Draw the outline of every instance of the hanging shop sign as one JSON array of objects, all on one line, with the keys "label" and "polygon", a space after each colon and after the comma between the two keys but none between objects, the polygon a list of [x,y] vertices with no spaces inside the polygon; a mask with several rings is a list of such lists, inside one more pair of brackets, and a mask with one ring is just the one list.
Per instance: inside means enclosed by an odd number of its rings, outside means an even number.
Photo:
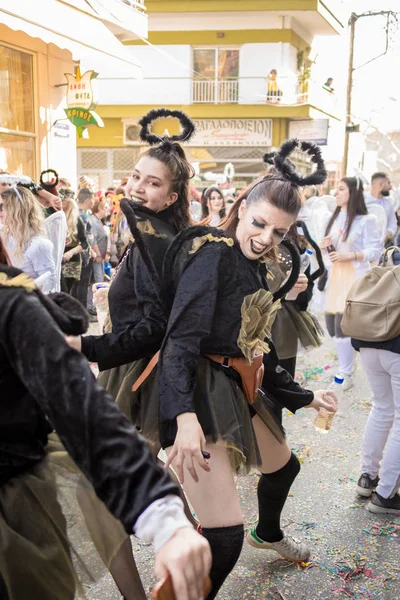
[{"label": "hanging shop sign", "polygon": [[272,146],[272,119],[194,119],[195,128],[195,134],[187,145],[191,146]]},{"label": "hanging shop sign", "polygon": [[290,121],[289,126],[289,138],[295,137],[301,141],[311,142],[320,145],[327,145],[328,136],[329,120],[327,119],[311,119],[309,120],[302,120]]},{"label": "hanging shop sign", "polygon": [[81,75],[80,68],[78,67],[75,75],[68,73],[64,73],[67,80],[68,89],[66,98],[68,107],[64,109],[68,119],[77,127],[78,137],[88,137],[87,127],[94,125],[100,127],[104,126],[102,119],[94,110],[97,104],[91,81],[99,75],[92,70],[88,71]]}]

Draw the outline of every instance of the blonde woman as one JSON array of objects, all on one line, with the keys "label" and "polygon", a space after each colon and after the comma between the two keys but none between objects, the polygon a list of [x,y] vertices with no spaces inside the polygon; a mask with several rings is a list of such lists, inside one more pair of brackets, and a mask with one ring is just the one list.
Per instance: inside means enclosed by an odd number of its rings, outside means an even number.
[{"label": "blonde woman", "polygon": [[67,222],[67,236],[64,254],[62,260],[62,291],[73,294],[73,285],[80,280],[82,268],[82,254],[88,247],[88,243],[86,235],[85,226],[79,215],[79,210],[72,189],[66,188],[60,188],[59,193],[62,200],[62,206]]},{"label": "blonde woman", "polygon": [[45,273],[49,273],[46,284],[51,288],[55,285],[56,276],[53,255],[53,245],[44,233],[44,217],[42,209],[32,192],[23,186],[11,186],[7,189],[2,191],[0,195],[0,219],[3,225],[2,234],[12,265],[19,268],[29,275],[32,279],[36,279]]}]

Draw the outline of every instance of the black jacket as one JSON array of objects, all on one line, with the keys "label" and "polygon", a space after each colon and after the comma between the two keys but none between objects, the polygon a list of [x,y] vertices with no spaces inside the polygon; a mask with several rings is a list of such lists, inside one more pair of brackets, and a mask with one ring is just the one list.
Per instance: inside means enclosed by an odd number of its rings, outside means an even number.
[{"label": "black jacket", "polygon": [[[116,275],[109,292],[109,308],[112,325],[112,333],[96,336],[85,336],[82,340],[82,351],[89,360],[97,363],[101,371],[122,365],[147,356],[151,357],[159,350],[165,333],[167,321],[162,304],[155,288],[155,283],[136,244],[131,240],[118,266]],[[169,209],[156,213],[144,207],[136,206],[135,211],[136,221],[144,243],[157,271],[161,277],[163,260],[167,249],[176,232],[166,221]]]},{"label": "black jacket", "polygon": [[[265,264],[245,258],[237,244],[230,246],[221,240],[207,242],[194,253],[189,252],[190,258],[176,282],[177,287],[169,319],[167,332],[161,350],[159,364],[160,409],[161,421],[171,421],[184,412],[194,412],[193,396],[199,355],[216,354],[232,357],[244,356],[237,343],[243,318],[243,304],[245,297],[254,295],[260,289],[268,290]],[[265,391],[271,394],[284,406],[293,412],[313,401],[314,393],[299,386],[285,370],[281,368],[272,342],[268,340],[271,351],[264,355],[265,374],[262,386]],[[163,281],[167,287],[169,281]],[[250,310],[257,311],[257,306]],[[210,229],[212,233],[218,231]]]},{"label": "black jacket", "polygon": [[24,287],[4,285],[4,272],[7,276],[7,282],[13,281],[18,271],[0,265],[0,485],[17,475],[28,470],[45,457],[48,433],[54,428],[74,461],[92,483],[97,494],[130,534],[139,515],[154,501],[170,493],[178,494],[179,490],[161,468],[157,467],[147,444],[137,433],[134,427],[118,409],[110,396],[97,385],[85,358],[67,345],[63,333],[79,333],[65,325],[63,319],[55,320],[46,307],[49,301],[36,292],[27,293]]}]

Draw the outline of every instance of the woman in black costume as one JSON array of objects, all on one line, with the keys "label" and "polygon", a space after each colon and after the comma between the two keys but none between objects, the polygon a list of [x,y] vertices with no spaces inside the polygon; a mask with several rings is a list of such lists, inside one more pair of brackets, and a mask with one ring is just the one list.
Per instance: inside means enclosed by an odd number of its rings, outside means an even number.
[{"label": "woman in black costume", "polygon": [[[153,146],[141,155],[127,184],[125,194],[133,200],[121,200],[127,211],[133,211],[131,238],[116,270],[116,274],[109,290],[108,296],[111,331],[100,336],[87,336],[80,338],[66,338],[72,347],[83,352],[90,361],[97,362],[100,370],[98,381],[114,398],[118,406],[134,424],[141,428],[141,407],[146,404],[147,392],[145,385],[136,392],[132,390],[132,386],[146,367],[150,359],[160,348],[167,322],[154,282],[161,274],[163,260],[170,242],[179,231],[191,225],[188,196],[189,181],[193,171],[179,142],[188,141],[194,132],[194,124],[183,112],[157,108],[141,119],[141,139]],[[90,511],[85,511],[86,520],[103,560],[110,570],[118,587],[127,600],[145,599],[146,595],[136,569],[129,539],[122,543],[120,551],[115,555],[115,543],[105,532],[102,540],[98,544],[96,522],[90,527]],[[156,119],[168,117],[178,119],[182,127],[179,135],[159,137],[151,132],[151,125]],[[160,447],[158,439],[153,448],[154,454],[158,454]],[[190,510],[185,503],[187,517],[194,523]]]},{"label": "woman in black costume", "polygon": [[[138,397],[132,390],[132,386],[148,363],[149,358],[160,348],[165,330],[166,320],[154,287],[153,277],[138,245],[132,237],[118,266],[108,296],[111,332],[100,336],[85,336],[81,341],[70,340],[76,349],[80,349],[90,361],[97,362],[100,370],[99,382],[114,396],[118,405],[134,423],[137,419]],[[162,263],[168,246],[177,233],[192,224],[189,211],[188,188],[193,171],[179,142],[188,141],[194,132],[194,124],[183,112],[164,109],[157,109],[149,112],[140,122],[142,127],[140,138],[153,146],[141,155],[127,184],[125,192],[133,201],[130,205],[135,214],[136,224],[145,248],[159,276],[161,275]],[[178,135],[160,137],[151,132],[151,125],[157,118],[175,117],[181,122],[182,130]]]},{"label": "woman in black costume", "polygon": [[[202,524],[202,533],[210,541],[213,557],[211,575],[213,589],[207,600],[213,599],[239,557],[243,541],[243,518],[231,468],[257,466],[262,474],[258,483],[259,523],[248,533],[248,540],[253,546],[274,550],[292,561],[307,560],[309,552],[305,545],[283,533],[280,527],[280,515],[293,481],[300,470],[299,462],[286,444],[283,431],[273,415],[271,396],[293,412],[302,407],[335,409],[335,402],[326,402],[323,391],[313,392],[301,388],[280,365],[269,334],[278,305],[268,290],[264,260],[282,240],[295,220],[301,205],[301,185],[323,182],[326,174],[319,148],[303,142],[300,147],[310,155],[318,168],[311,176],[301,177],[286,158],[299,144],[293,140],[284,144],[275,158],[275,170],[256,183],[236,202],[221,229],[195,227],[179,234],[169,249],[165,264],[165,299],[172,305],[167,330],[160,353],[158,375],[160,409],[159,424],[160,439]],[[149,403],[147,432],[156,418]]]},{"label": "woman in black costume", "polygon": [[86,360],[66,344],[64,334],[80,334],[87,328],[87,315],[75,300],[63,294],[56,294],[52,300],[43,296],[26,274],[7,265],[7,257],[0,239],[0,374],[2,393],[0,414],[0,597],[5,600],[74,600],[77,583],[66,535],[66,523],[57,499],[57,488],[47,451],[48,436],[54,427],[72,458],[92,483],[96,492],[114,516],[121,521],[127,534],[134,532],[145,541],[155,543],[157,576],[161,577],[169,570],[178,598],[198,600],[211,561],[207,545],[193,530],[184,515],[178,488],[155,463],[148,446],[106,393],[96,384]]}]

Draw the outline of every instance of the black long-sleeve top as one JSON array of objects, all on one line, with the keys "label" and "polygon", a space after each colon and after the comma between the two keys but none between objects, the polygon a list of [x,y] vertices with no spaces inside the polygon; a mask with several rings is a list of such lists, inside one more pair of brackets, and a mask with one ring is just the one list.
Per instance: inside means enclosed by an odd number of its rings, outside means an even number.
[{"label": "black long-sleeve top", "polygon": [[[65,252],[66,252],[74,248],[78,245],[82,245],[81,246],[83,250],[87,250],[88,246],[88,241],[86,235],[86,230],[85,225],[80,217],[78,217],[77,224],[77,237],[75,241],[67,243],[65,247]],[[78,262],[80,259],[80,254],[75,254],[70,260],[70,262]]]},{"label": "black long-sleeve top", "polygon": [[[147,356],[152,356],[159,350],[165,333],[167,321],[163,308],[154,286],[154,282],[136,244],[131,241],[120,263],[118,271],[110,289],[108,299],[113,332],[99,336],[86,336],[82,338],[82,351],[90,361],[97,362],[101,371],[122,365]],[[162,265],[165,253],[176,232],[168,223],[168,209],[157,213],[140,206],[135,208],[135,216],[145,244],[157,271],[161,277]]]},{"label": "black long-sleeve top", "polygon": [[34,293],[29,294],[21,287],[4,287],[0,282],[0,485],[17,475],[30,469],[46,456],[47,436],[53,426],[65,447],[78,466],[92,483],[96,492],[115,516],[120,519],[128,533],[132,533],[132,529],[138,517],[152,502],[171,493],[178,494],[178,490],[163,470],[155,464],[147,444],[137,433],[134,427],[118,409],[110,396],[97,385],[85,358],[67,345],[60,329]]},{"label": "black long-sleeve top", "polygon": [[[167,332],[162,345],[159,363],[160,415],[161,421],[169,421],[175,419],[181,413],[194,411],[193,399],[197,366],[199,355],[216,354],[233,357],[244,356],[237,343],[242,323],[242,307],[245,297],[255,294],[260,289],[268,290],[265,266],[256,261],[251,261],[244,256],[237,244],[231,247],[222,241],[205,243],[189,260],[179,280],[168,324]],[[268,340],[271,351],[264,355],[265,374],[262,387],[292,412],[310,403],[313,399],[313,392],[304,389],[296,383],[288,373],[279,366],[277,356],[272,342]]]}]

